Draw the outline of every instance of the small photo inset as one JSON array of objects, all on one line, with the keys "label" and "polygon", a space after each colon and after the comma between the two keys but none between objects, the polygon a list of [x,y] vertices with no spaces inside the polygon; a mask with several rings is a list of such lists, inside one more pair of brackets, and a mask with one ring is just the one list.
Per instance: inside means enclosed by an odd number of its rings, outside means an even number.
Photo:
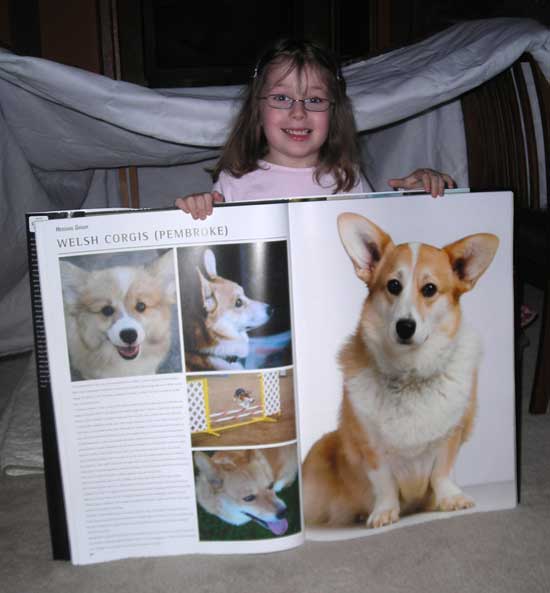
[{"label": "small photo inset", "polygon": [[297,448],[295,443],[277,447],[235,450],[197,451],[193,453],[198,514],[199,535],[200,541],[223,541],[269,539],[295,534],[301,530]]},{"label": "small photo inset", "polygon": [[296,440],[296,424],[292,369],[269,370],[245,373],[195,375],[188,377],[187,388],[190,421],[193,447],[255,446]]},{"label": "small photo inset", "polygon": [[186,367],[189,372],[225,371],[281,367],[291,365],[292,359],[287,247],[285,241],[186,247],[177,250],[182,311],[182,319]]},{"label": "small photo inset", "polygon": [[148,250],[106,254],[95,254],[60,258],[60,268],[66,331],[72,381],[114,378],[177,372],[182,371],[180,340],[176,307],[176,294],[173,250]]}]

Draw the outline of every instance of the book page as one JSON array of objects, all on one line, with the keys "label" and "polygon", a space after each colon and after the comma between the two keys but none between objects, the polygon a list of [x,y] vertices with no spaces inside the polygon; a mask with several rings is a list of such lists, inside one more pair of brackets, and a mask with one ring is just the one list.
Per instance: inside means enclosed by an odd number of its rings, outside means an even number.
[{"label": "book page", "polygon": [[289,548],[303,542],[300,496],[288,255],[287,206],[275,204],[219,211],[204,221],[195,221],[179,211],[149,211],[53,220],[36,224],[40,280],[56,426],[72,562],[84,564],[129,557],[203,553],[265,552]]},{"label": "book page", "polygon": [[[449,195],[435,200],[427,196],[348,199],[293,204],[289,209],[297,382],[302,453],[306,463],[302,470],[305,520],[311,522],[308,538],[335,539],[375,534],[404,525],[471,512],[514,507],[516,500],[513,286],[512,279],[512,194],[506,193]],[[447,491],[457,510],[446,509],[445,496],[440,495],[439,507],[427,498],[433,495],[432,470],[441,457],[446,458]],[[442,248],[471,235],[478,236],[453,263]],[[477,260],[479,277],[466,286],[467,273]],[[492,261],[470,258],[496,248]],[[451,453],[448,435],[459,435]],[[390,252],[399,244],[410,245]]]}]

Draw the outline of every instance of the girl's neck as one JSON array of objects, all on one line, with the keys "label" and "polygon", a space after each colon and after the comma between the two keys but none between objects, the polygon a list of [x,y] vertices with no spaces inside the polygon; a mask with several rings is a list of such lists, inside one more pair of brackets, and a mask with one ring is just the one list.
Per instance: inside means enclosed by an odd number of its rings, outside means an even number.
[{"label": "girl's neck", "polygon": [[274,157],[268,153],[268,154],[263,157],[262,160],[272,165],[280,166],[290,168],[294,168],[298,169],[303,168],[313,168],[317,167],[318,163],[318,158],[305,160],[297,159],[283,159]]}]

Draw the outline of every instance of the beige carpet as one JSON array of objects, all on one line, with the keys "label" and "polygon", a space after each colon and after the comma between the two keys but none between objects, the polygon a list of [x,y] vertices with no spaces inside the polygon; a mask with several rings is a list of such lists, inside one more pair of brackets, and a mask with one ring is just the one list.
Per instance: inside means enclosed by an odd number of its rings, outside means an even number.
[{"label": "beige carpet", "polygon": [[[525,398],[522,425],[522,503],[514,510],[477,514],[432,522],[358,540],[334,543],[310,543],[293,551],[257,556],[190,556],[120,561],[84,567],[75,567],[66,562],[51,561],[43,477],[0,477],[0,590],[4,593],[93,593],[100,592],[135,593],[150,592],[229,593],[287,593],[294,592],[331,593],[338,591],[349,593],[475,593],[549,593],[550,582],[550,415],[534,416],[527,414]],[[0,410],[4,409],[24,364],[4,360],[0,365],[0,383],[4,388]],[[527,330],[530,343],[525,352],[524,393],[528,394],[532,375],[538,323]]]}]

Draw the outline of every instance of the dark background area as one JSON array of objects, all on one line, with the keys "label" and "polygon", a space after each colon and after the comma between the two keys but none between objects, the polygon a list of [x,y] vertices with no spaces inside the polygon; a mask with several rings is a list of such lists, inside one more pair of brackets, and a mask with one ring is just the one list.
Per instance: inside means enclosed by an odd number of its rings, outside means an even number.
[{"label": "dark background area", "polygon": [[152,87],[173,87],[239,84],[247,81],[257,56],[264,46],[280,36],[304,37],[322,42],[340,55],[343,62],[364,58],[418,41],[463,20],[507,16],[534,18],[550,26],[550,0],[481,0],[459,3],[448,0],[365,0],[359,3],[351,0],[279,0],[275,3],[263,3],[256,0],[189,2],[182,0],[0,0],[0,45],[21,54],[42,57],[112,77]]}]

